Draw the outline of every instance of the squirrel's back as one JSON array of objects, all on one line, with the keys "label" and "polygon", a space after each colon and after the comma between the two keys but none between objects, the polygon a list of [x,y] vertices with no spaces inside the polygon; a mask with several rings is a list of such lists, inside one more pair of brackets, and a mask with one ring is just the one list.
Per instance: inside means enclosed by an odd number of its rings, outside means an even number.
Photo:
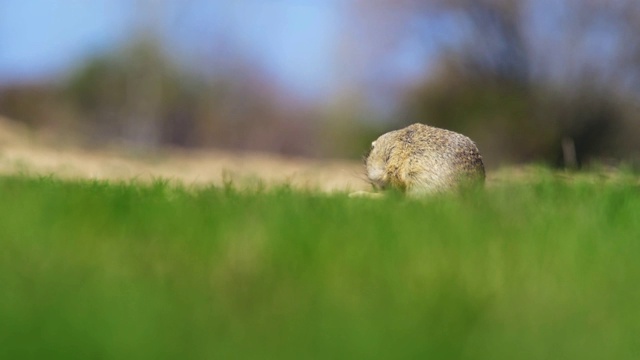
[{"label": "squirrel's back", "polygon": [[481,156],[475,143],[467,137],[456,132],[416,123],[405,128],[384,134],[372,143],[372,148],[366,159],[367,175],[372,184],[378,188],[396,188],[411,194],[415,194],[444,191],[469,183],[483,182],[485,177],[484,167]]}]

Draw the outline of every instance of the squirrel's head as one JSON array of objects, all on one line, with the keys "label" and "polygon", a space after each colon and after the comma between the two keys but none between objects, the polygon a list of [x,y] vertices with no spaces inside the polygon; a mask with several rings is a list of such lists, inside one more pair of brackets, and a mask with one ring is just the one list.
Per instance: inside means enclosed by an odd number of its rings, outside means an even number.
[{"label": "squirrel's head", "polygon": [[366,174],[369,181],[375,188],[380,190],[386,188],[388,184],[387,173],[386,169],[390,154],[391,149],[387,146],[389,134],[384,134],[371,144],[371,148],[365,159],[366,170]]}]

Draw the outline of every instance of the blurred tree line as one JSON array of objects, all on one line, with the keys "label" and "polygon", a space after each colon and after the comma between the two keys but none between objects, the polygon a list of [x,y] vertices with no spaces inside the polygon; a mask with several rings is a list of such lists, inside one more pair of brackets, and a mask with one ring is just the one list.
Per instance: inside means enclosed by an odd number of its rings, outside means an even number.
[{"label": "blurred tree line", "polygon": [[304,156],[358,156],[366,151],[370,142],[382,132],[417,121],[461,132],[476,140],[489,166],[532,161],[570,167],[605,161],[638,161],[640,152],[640,123],[637,119],[640,92],[640,3],[636,0],[380,0],[350,0],[352,20],[353,45],[366,64],[362,71],[370,77],[384,78],[379,69],[396,53],[397,44],[409,42],[425,49],[425,54],[438,54],[423,75],[394,88],[395,110],[379,115],[366,105],[366,91],[377,91],[366,83],[358,90],[337,96],[330,104],[311,106],[300,104],[293,95],[245,57],[219,49],[222,60],[215,75],[181,69],[153,37],[141,36],[117,53],[96,58],[58,83],[0,87],[0,112],[36,127],[86,139],[89,144],[107,143],[117,139],[131,146],[155,148],[164,145],[265,151]]},{"label": "blurred tree line", "polygon": [[[417,43],[437,49],[439,56],[432,72],[404,91],[396,118],[398,125],[419,121],[459,131],[475,139],[491,166],[497,163],[537,161],[560,166],[575,167],[594,162],[625,161],[638,163],[640,151],[640,123],[637,118],[640,92],[640,2],[633,0],[380,0],[371,2],[357,1],[358,10],[367,13],[368,32],[379,32],[386,41],[386,50],[393,49],[393,44],[408,39],[417,39]],[[431,24],[439,24],[444,31],[435,31]],[[384,48],[373,54],[385,54]]]},{"label": "blurred tree line", "polygon": [[[241,57],[234,57],[224,62],[214,76],[185,70],[171,61],[158,42],[143,37],[116,53],[94,58],[62,80],[53,83],[21,84],[0,88],[0,113],[24,122],[33,128],[46,130],[58,137],[79,141],[88,146],[101,146],[117,142],[134,149],[149,150],[162,146],[213,148],[244,151],[265,151],[283,154],[316,157],[358,156],[366,146],[356,140],[367,125],[360,126],[359,114],[346,109],[312,107],[299,103],[294,95],[279,87],[254,64]],[[375,131],[370,131],[368,137],[374,136]],[[370,141],[360,137],[359,141]]]}]

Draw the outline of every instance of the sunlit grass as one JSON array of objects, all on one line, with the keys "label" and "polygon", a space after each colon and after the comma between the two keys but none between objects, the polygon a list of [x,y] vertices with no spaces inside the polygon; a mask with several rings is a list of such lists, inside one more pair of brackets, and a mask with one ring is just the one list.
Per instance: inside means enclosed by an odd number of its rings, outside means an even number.
[{"label": "sunlit grass", "polygon": [[326,195],[283,188],[236,191],[230,183],[225,188],[186,189],[159,182],[147,185],[10,177],[0,179],[0,358],[239,358],[275,359],[338,358],[599,359],[635,359],[639,353],[640,305],[640,190],[634,180],[609,183],[578,179],[570,182],[543,173],[525,185],[512,184],[492,187],[482,191],[415,200],[392,196],[377,200],[348,198],[346,194]]}]

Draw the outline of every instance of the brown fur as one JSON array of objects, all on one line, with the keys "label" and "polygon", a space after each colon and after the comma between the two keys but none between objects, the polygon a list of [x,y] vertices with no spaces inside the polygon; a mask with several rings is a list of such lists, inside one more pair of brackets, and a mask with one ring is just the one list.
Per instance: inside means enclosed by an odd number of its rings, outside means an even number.
[{"label": "brown fur", "polygon": [[405,128],[384,134],[374,141],[370,152],[365,159],[367,176],[372,184],[378,189],[395,188],[412,195],[447,191],[468,184],[484,183],[485,171],[481,156],[474,142],[466,136],[447,130],[416,123]]}]

